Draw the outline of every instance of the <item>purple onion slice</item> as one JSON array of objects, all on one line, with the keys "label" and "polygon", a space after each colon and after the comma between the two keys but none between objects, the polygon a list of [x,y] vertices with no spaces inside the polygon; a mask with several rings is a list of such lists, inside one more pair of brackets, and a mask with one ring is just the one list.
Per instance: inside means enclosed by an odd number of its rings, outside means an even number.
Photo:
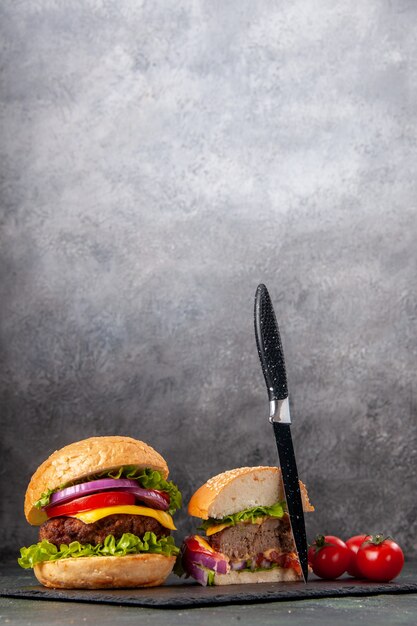
[{"label": "purple onion slice", "polygon": [[228,562],[220,553],[215,553],[211,554],[203,552],[192,552],[186,549],[183,555],[183,562],[188,563],[192,563],[203,566],[216,572],[222,574],[226,574],[229,569]]},{"label": "purple onion slice", "polygon": [[[139,501],[153,508],[166,511],[169,507],[169,499],[168,495],[160,491],[141,488],[135,480],[127,479],[100,479],[71,486],[51,494],[50,501],[48,506],[62,504],[83,496],[107,490],[118,491],[125,491],[134,494]],[[46,506],[43,510],[47,510]]]},{"label": "purple onion slice", "polygon": [[208,577],[208,572],[198,565],[192,562],[187,563],[187,566],[183,561],[183,566],[185,571],[191,576],[200,584],[207,587]]},{"label": "purple onion slice", "polygon": [[184,571],[194,578],[202,585],[207,585],[208,581],[208,575],[209,571],[221,574],[226,574],[230,568],[227,557],[221,553],[213,550],[208,546],[206,550],[204,547],[205,540],[201,540],[197,535],[185,538],[182,549],[182,564]]},{"label": "purple onion slice", "polygon": [[232,570],[237,571],[244,569],[247,567],[247,561],[245,560],[241,560],[239,561],[235,561],[230,563],[230,566]]}]

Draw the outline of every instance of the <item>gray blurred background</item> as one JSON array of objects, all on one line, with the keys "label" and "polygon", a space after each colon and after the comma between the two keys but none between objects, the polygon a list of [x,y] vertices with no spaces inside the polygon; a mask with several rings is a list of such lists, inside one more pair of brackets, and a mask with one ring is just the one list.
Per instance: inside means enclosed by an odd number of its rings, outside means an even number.
[{"label": "gray blurred background", "polygon": [[[37,531],[26,523],[22,510],[25,489],[33,471],[55,448],[92,435],[124,434],[148,441],[168,459],[172,478],[182,489],[185,498],[211,475],[236,466],[277,463],[276,450],[267,416],[268,404],[253,332],[253,299],[258,282],[267,284],[280,322],[292,402],[293,434],[301,478],[307,483],[316,511],[306,519],[310,539],[318,530],[346,537],[361,532],[386,531],[399,540],[408,556],[416,555],[417,507],[416,359],[417,181],[417,3],[409,0],[385,1],[299,0],[294,2],[177,0],[158,3],[136,0],[23,1],[3,0],[0,6],[1,38],[1,437],[1,550],[10,556],[36,539]],[[180,537],[194,527],[184,512],[176,518]]]}]

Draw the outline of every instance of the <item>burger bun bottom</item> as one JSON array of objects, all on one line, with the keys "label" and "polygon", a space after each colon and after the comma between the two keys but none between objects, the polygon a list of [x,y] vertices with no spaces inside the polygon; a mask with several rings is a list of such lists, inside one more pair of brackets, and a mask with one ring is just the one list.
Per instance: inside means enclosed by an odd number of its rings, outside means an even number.
[{"label": "burger bun bottom", "polygon": [[101,556],[70,558],[54,561],[46,561],[35,565],[34,572],[39,582],[46,587],[62,589],[98,589],[152,587],[161,585],[172,571],[176,558],[172,556],[165,556],[157,554],[137,554],[139,555],[113,556]]},{"label": "burger bun bottom", "polygon": [[302,576],[296,572],[291,568],[282,568],[278,567],[267,570],[262,570],[253,572],[243,571],[231,571],[226,574],[215,574],[214,583],[216,585],[246,584],[255,583],[265,583],[288,582],[293,582],[301,580]]}]

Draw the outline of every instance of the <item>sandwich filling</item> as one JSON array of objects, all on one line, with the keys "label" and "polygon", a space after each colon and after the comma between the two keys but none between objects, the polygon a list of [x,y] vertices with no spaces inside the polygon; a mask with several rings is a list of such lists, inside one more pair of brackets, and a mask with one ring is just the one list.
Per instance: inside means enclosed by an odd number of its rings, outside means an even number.
[{"label": "sandwich filling", "polygon": [[62,486],[44,493],[36,504],[45,520],[40,527],[38,543],[21,549],[21,555],[17,562],[24,568],[30,568],[43,561],[86,556],[121,556],[126,554],[153,553],[174,556],[179,552],[169,532],[176,529],[171,515],[181,506],[181,495],[175,484],[165,480],[158,471],[150,469],[138,470],[132,467],[124,467],[98,475],[86,477],[84,481]]},{"label": "sandwich filling", "polygon": [[288,516],[284,514],[282,518],[260,517],[254,523],[248,522],[242,522],[209,536],[209,543],[214,550],[225,555],[229,561],[230,569],[235,570],[250,570],[269,569],[273,567],[291,567],[297,571],[300,569]]},{"label": "sandwich filling", "polygon": [[285,563],[287,567],[298,569],[297,558],[284,559],[282,555],[295,555],[296,551],[285,502],[278,502],[271,506],[259,506],[226,516],[220,520],[210,519],[203,522],[200,528],[205,531],[209,545],[217,552],[222,553],[228,559],[230,568],[234,570],[247,569],[265,569]]},{"label": "sandwich filling", "polygon": [[220,520],[209,519],[203,522],[201,529],[206,530],[206,539],[197,535],[186,538],[183,544],[181,562],[183,571],[204,585],[215,584],[215,575],[241,571],[254,572],[269,570],[276,568],[293,569],[297,575],[301,577],[301,569],[291,529],[289,517],[285,510],[285,503],[280,502],[270,507],[259,507],[228,516]]}]

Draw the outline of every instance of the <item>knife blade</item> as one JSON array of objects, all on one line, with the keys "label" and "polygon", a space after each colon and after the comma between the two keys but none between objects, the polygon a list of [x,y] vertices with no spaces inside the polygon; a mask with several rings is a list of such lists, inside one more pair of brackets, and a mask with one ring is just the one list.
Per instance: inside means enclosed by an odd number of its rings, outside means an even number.
[{"label": "knife blade", "polygon": [[307,542],[302,501],[295,456],[291,433],[291,422],[287,381],[284,356],[279,329],[272,303],[267,288],[263,283],[257,286],[255,298],[255,333],[258,352],[268,392],[270,408],[269,420],[273,427],[278,452],[287,507],[292,531],[297,552],[305,583],[308,578],[308,567]]}]

